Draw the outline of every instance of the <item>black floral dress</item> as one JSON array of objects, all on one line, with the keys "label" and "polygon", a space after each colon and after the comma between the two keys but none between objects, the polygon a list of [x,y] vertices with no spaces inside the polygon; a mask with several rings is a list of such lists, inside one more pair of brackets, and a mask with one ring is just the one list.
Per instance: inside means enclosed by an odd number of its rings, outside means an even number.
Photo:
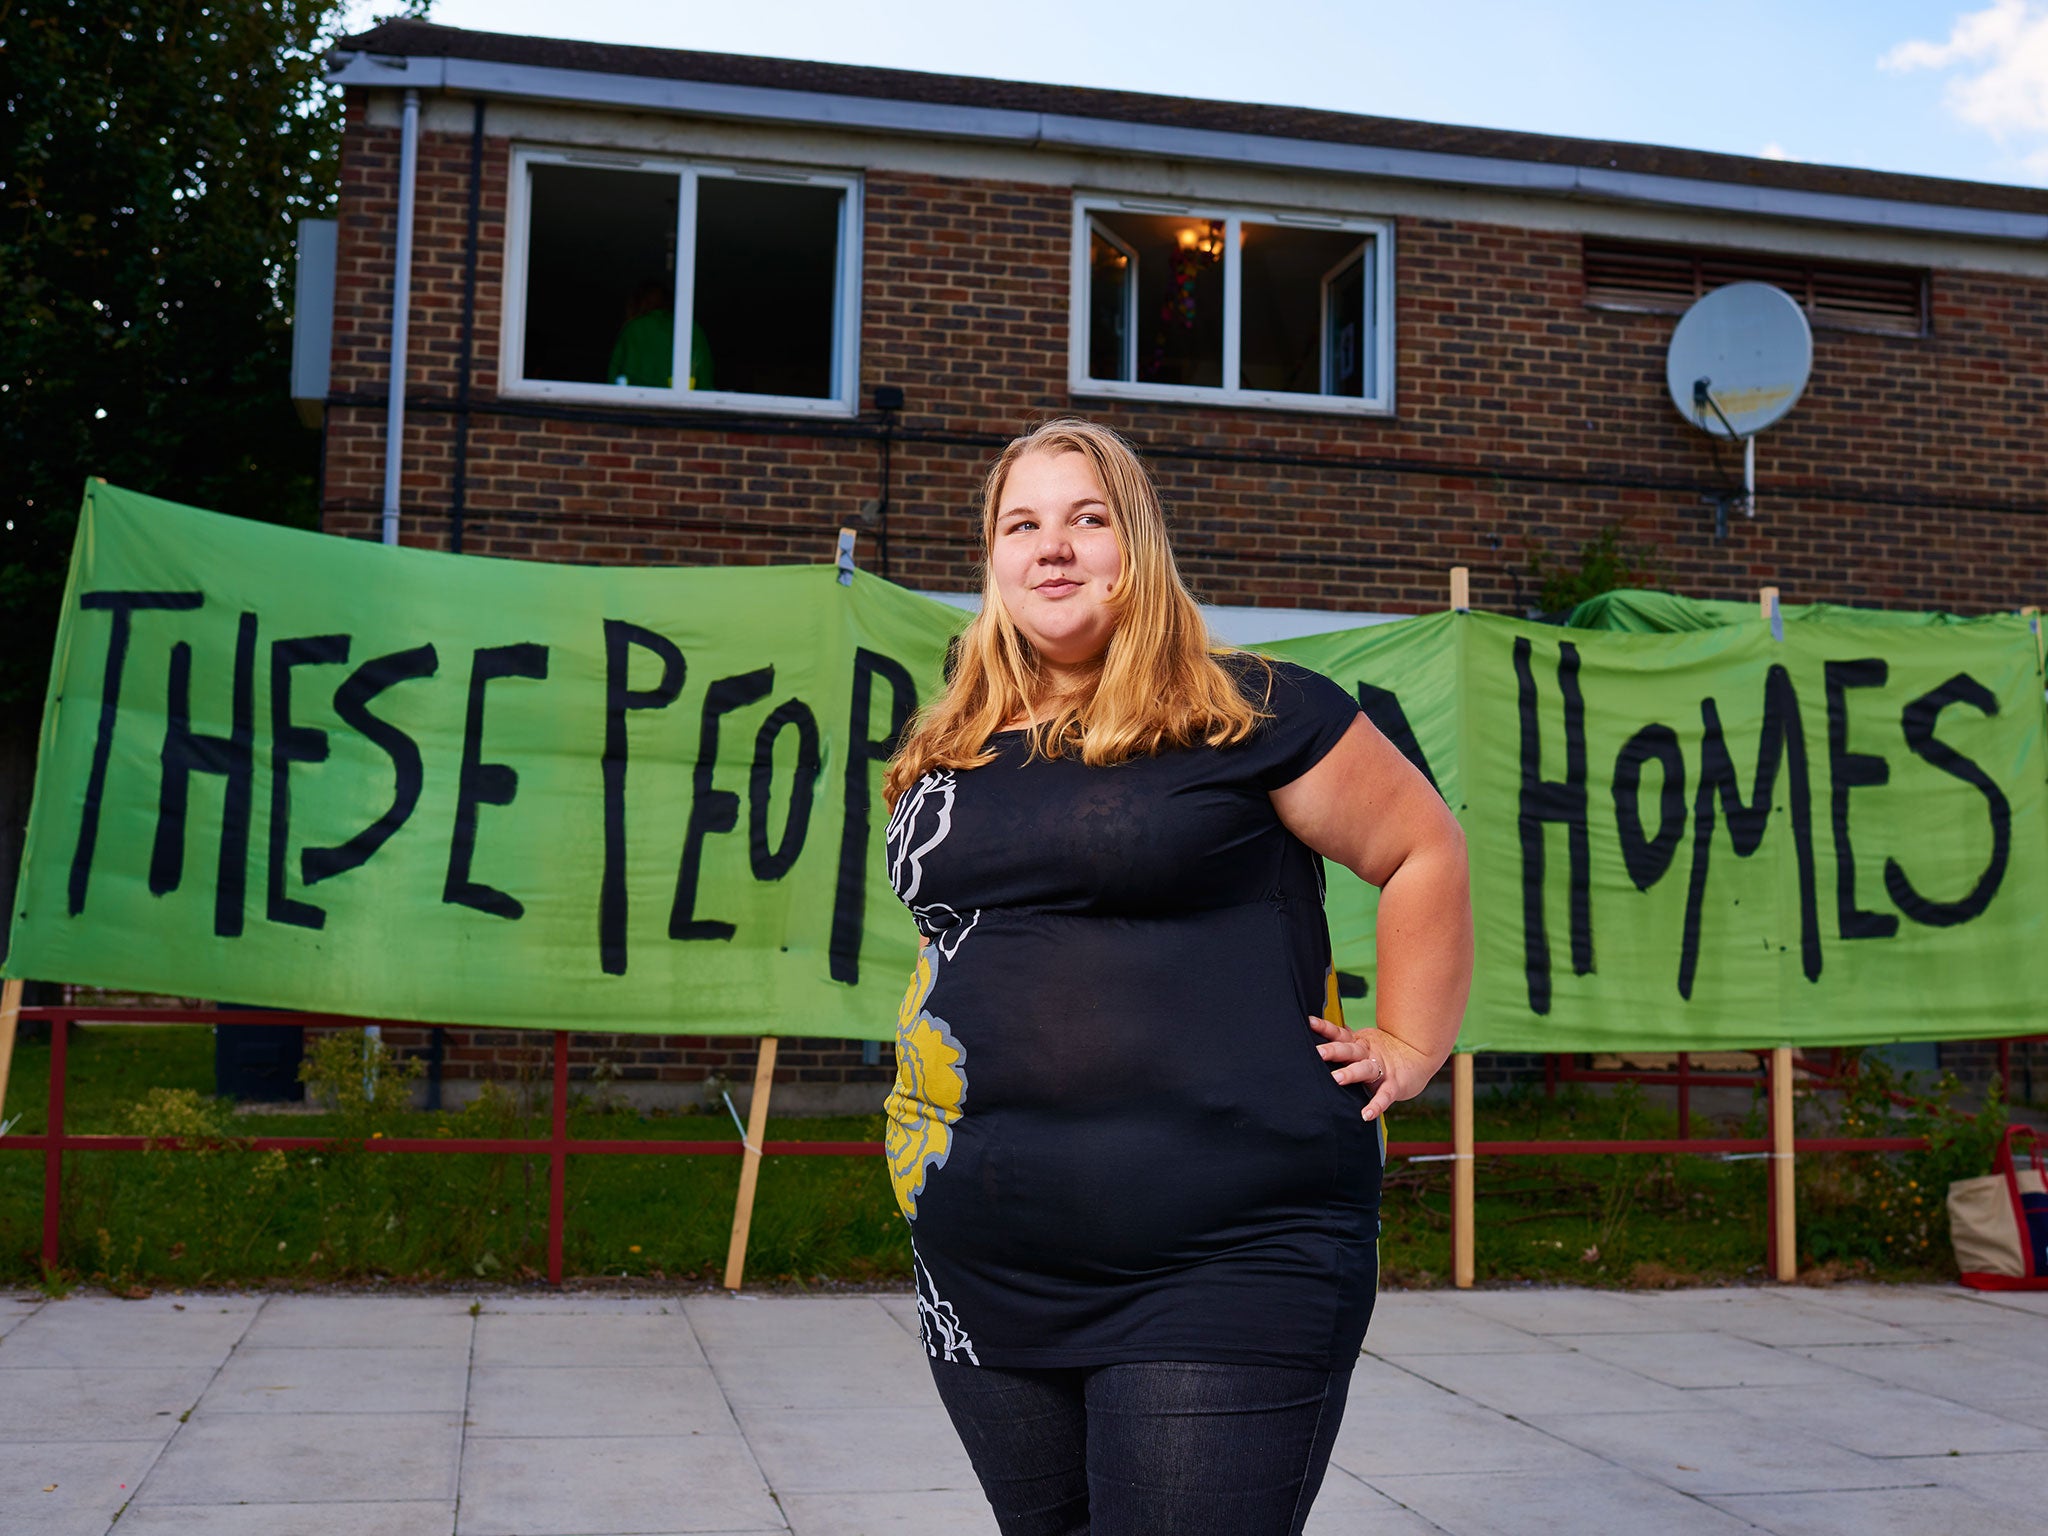
[{"label": "black floral dress", "polygon": [[1240,686],[1271,715],[1245,743],[1174,750],[1101,768],[1029,755],[1022,732],[995,737],[996,761],[971,771],[930,771],[897,804],[886,838],[892,884],[928,940],[899,1014],[898,1081],[888,1101],[887,1151],[896,1194],[912,1232],[925,1343],[934,1356],[977,1364],[1034,1368],[1180,1359],[1341,1368],[1355,1360],[1373,1307],[1382,1139],[1360,1112],[1367,1095],[1333,1083],[1306,1018],[1330,1007],[1321,861],[1278,821],[1268,793],[1307,772],[1348,730],[1359,708],[1335,683],[1297,666],[1231,658]]}]

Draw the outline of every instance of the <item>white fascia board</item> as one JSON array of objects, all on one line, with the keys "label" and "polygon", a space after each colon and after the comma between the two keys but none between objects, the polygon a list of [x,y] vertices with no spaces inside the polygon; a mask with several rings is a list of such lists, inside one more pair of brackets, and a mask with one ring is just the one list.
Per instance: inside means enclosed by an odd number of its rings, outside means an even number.
[{"label": "white fascia board", "polygon": [[436,57],[402,58],[353,53],[329,73],[331,83],[366,88],[412,88],[648,111],[919,136],[1035,144],[1091,151],[1453,185],[2005,241],[2048,241],[2048,217],[1942,204],[1814,192],[1579,166],[1127,122],[1070,115],[959,106]]}]

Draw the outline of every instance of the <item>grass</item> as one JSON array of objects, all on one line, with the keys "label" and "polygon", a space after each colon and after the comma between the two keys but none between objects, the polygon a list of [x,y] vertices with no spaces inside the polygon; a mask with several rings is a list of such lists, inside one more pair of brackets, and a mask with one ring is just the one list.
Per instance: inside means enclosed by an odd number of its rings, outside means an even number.
[{"label": "grass", "polygon": [[[419,1112],[399,1107],[400,1073],[385,1103],[345,1102],[329,1114],[242,1114],[212,1097],[211,1033],[204,1027],[91,1025],[72,1031],[66,1120],[71,1130],[228,1138],[220,1150],[82,1153],[67,1155],[59,1273],[40,1275],[41,1157],[0,1155],[0,1281],[95,1284],[126,1293],[159,1286],[535,1280],[545,1273],[548,1161],[539,1155],[369,1156],[349,1149],[257,1153],[231,1140],[261,1135],[538,1136],[547,1132],[547,1088],[529,1083],[495,1089],[460,1111]],[[1627,1287],[1736,1282],[1764,1277],[1766,1164],[1679,1154],[1482,1159],[1478,1169],[1477,1264],[1480,1283],[1539,1281]],[[606,1156],[571,1158],[567,1175],[566,1274],[687,1283],[713,1280],[723,1271],[739,1168],[738,1157]],[[748,1253],[749,1283],[904,1283],[910,1249],[879,1157],[783,1157],[765,1160]],[[1881,1279],[1953,1278],[1934,1192],[1979,1154],[1973,1131],[1935,1167],[1928,1156],[1841,1155],[1800,1161],[1801,1263]],[[1479,1139],[1672,1137],[1676,1115],[1626,1087],[1614,1093],[1513,1091],[1480,1099]],[[1384,1281],[1405,1288],[1448,1283],[1451,1164],[1395,1161],[1387,1170],[1381,1251]],[[726,1116],[648,1115],[606,1105],[602,1087],[571,1099],[571,1135],[617,1139],[731,1139],[736,1132]],[[6,1109],[23,1132],[45,1125],[48,1044],[25,1042],[16,1052]],[[774,1140],[880,1140],[878,1116],[770,1120]],[[1393,1119],[1397,1141],[1447,1141],[1448,1112],[1411,1104]],[[1884,1131],[1915,1133],[1867,1094],[1830,1115],[1891,1114]],[[1696,1123],[1695,1135],[1756,1134],[1757,1112],[1744,1125]]]}]

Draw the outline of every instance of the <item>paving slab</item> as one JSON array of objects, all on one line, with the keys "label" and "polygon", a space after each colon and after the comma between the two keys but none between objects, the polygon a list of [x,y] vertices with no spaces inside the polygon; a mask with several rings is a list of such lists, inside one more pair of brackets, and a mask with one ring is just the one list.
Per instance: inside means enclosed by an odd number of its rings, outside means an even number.
[{"label": "paving slab", "polygon": [[1562,1440],[1457,1394],[1424,1384],[1428,1395],[1384,1392],[1361,1372],[1355,1374],[1332,1455],[1332,1465],[1370,1481],[1377,1476],[1419,1473],[1453,1474],[1545,1468],[1593,1468],[1593,1458]]},{"label": "paving slab", "polygon": [[472,1357],[478,1366],[599,1366],[706,1365],[707,1359],[680,1307],[670,1314],[533,1312],[509,1314],[488,1310],[477,1319]]},{"label": "paving slab", "polygon": [[1855,1385],[1858,1378],[1819,1356],[1774,1349],[1737,1337],[1708,1332],[1677,1331],[1666,1333],[1589,1334],[1573,1336],[1571,1342],[1578,1353],[1621,1367],[1658,1382],[1681,1388],[1780,1385],[1843,1387]]},{"label": "paving slab", "polygon": [[253,1347],[320,1348],[468,1348],[474,1324],[471,1299],[451,1296],[428,1298],[378,1296],[374,1297],[286,1296],[269,1298],[244,1341]]},{"label": "paving slab", "polygon": [[720,1349],[808,1349],[867,1343],[895,1344],[904,1332],[874,1298],[756,1298],[739,1295],[685,1298],[683,1309],[699,1342],[713,1357]]},{"label": "paving slab", "polygon": [[1866,1457],[1780,1424],[1763,1424],[1716,1408],[1655,1413],[1543,1414],[1531,1419],[1532,1429],[1689,1495],[1872,1488],[1933,1481],[1931,1474],[1902,1469],[1899,1460]]},{"label": "paving slab", "polygon": [[661,1289],[625,1295],[567,1290],[559,1292],[538,1291],[503,1294],[480,1292],[474,1299],[483,1314],[527,1315],[548,1314],[606,1317],[683,1315],[684,1307],[683,1295],[671,1290]]},{"label": "paving slab", "polygon": [[2039,1536],[2043,1520],[2038,1509],[2031,1515],[1988,1503],[1958,1489],[1918,1487],[1817,1493],[1728,1494],[1715,1496],[1710,1502],[1779,1536],[1935,1536]]},{"label": "paving slab", "polygon": [[326,1413],[335,1414],[460,1413],[464,1405],[470,1368],[467,1349],[430,1346],[403,1348],[372,1347],[258,1348],[244,1344],[223,1367],[198,1404],[199,1414]]},{"label": "paving slab", "polygon": [[1984,1320],[1988,1304],[1975,1293],[1959,1287],[1842,1285],[1809,1289],[1804,1296],[1811,1304],[1903,1327],[1927,1327]]},{"label": "paving slab", "polygon": [[1756,1536],[1753,1523],[1620,1468],[1559,1472],[1530,1471],[1465,1475],[1374,1478],[1372,1485],[1444,1531],[1460,1536],[1528,1536],[1539,1531],[1577,1536]]},{"label": "paving slab", "polygon": [[781,1494],[828,1493],[877,1493],[939,1489],[978,1490],[979,1484],[935,1391],[926,1407],[826,1411],[748,1408],[735,1409],[747,1443],[769,1483]]},{"label": "paving slab", "polygon": [[[987,1536],[994,1523],[929,1380],[913,1297],[520,1294],[430,1296],[201,1296],[13,1302],[0,1361],[0,1536],[248,1536]],[[2037,1528],[2048,1467],[2048,1311],[1938,1287],[1732,1288],[1642,1295],[1524,1288],[1494,1292],[1388,1294],[1359,1363],[1310,1536],[1483,1536],[1492,1532],[1638,1533],[1972,1531]]]},{"label": "paving slab", "polygon": [[738,1428],[714,1373],[705,1365],[629,1366],[479,1366],[472,1377],[468,1409],[469,1437],[545,1437],[738,1435]]},{"label": "paving slab", "polygon": [[1377,1307],[1364,1345],[1366,1354],[1387,1358],[1443,1353],[1524,1353],[1557,1352],[1565,1346],[1548,1337],[1495,1319],[1478,1310],[1453,1303],[1401,1304],[1401,1298],[1386,1298]]},{"label": "paving slab", "polygon": [[136,1497],[141,1504],[281,1503],[440,1500],[454,1498],[461,1433],[459,1416],[451,1414],[279,1414],[196,1414],[165,1448]]},{"label": "paving slab", "polygon": [[618,1437],[600,1439],[490,1438],[470,1440],[463,1459],[457,1536],[594,1536],[598,1533],[785,1532],[788,1528],[755,1461],[737,1435]]},{"label": "paving slab", "polygon": [[1911,1479],[1964,1490],[1991,1503],[2039,1515],[2044,1503],[2044,1490],[2048,1490],[2048,1452],[2011,1452],[1922,1458],[1899,1458],[1890,1463]]},{"label": "paving slab", "polygon": [[1947,1453],[2048,1450],[2048,1432],[1922,1392],[1874,1382],[1853,1391],[1829,1393],[1824,1399],[1809,1389],[1797,1387],[1698,1388],[1692,1406],[1717,1408],[1764,1424],[1790,1427],[1867,1456],[1888,1457],[1943,1455]]},{"label": "paving slab", "polygon": [[1485,1317],[1537,1335],[1661,1331],[1666,1325],[1660,1321],[1650,1300],[1620,1293],[1544,1288],[1465,1292],[1457,1298],[1463,1306]]},{"label": "paving slab", "polygon": [[713,1361],[726,1396],[737,1407],[825,1409],[853,1409],[924,1406],[937,1402],[927,1354],[920,1344],[899,1334],[887,1343],[791,1350],[762,1348],[737,1357],[729,1350],[713,1349]]},{"label": "paving slab", "polygon": [[922,1338],[921,1321],[916,1298],[909,1296],[878,1297],[877,1303],[894,1321],[914,1338]]},{"label": "paving slab", "polygon": [[161,1452],[160,1444],[125,1440],[105,1443],[59,1442],[25,1445],[8,1444],[0,1458],[0,1507],[7,1536],[106,1536]]},{"label": "paving slab", "polygon": [[1656,1315],[1669,1329],[1719,1332],[1769,1346],[1812,1345],[1844,1343],[1885,1343],[1915,1337],[1896,1325],[1808,1303],[1795,1292],[1750,1290],[1717,1295],[1689,1292],[1655,1298]]},{"label": "paving slab", "polygon": [[1794,1352],[1806,1358],[1866,1378],[1908,1388],[1980,1408],[2002,1399],[2048,1401],[2048,1365],[2027,1357],[1991,1352],[1953,1341],[1918,1341],[1895,1344],[1809,1347]]},{"label": "paving slab", "polygon": [[2007,1358],[2032,1362],[2038,1370],[2048,1371],[2048,1316],[2037,1319],[2028,1315],[2009,1313],[1993,1320],[1943,1326],[1941,1342],[1958,1343],[1979,1351]]},{"label": "paving slab", "polygon": [[34,1442],[147,1440],[162,1445],[178,1429],[181,1415],[193,1409],[216,1374],[210,1367],[18,1367],[0,1363],[0,1444],[15,1445]]},{"label": "paving slab", "polygon": [[72,1298],[40,1308],[0,1341],[0,1353],[8,1366],[147,1366],[218,1365],[245,1335],[261,1302],[246,1298],[194,1297],[184,1301],[159,1295],[139,1302],[96,1297]]},{"label": "paving slab", "polygon": [[1326,1477],[1313,1506],[1302,1536],[1442,1536],[1441,1529],[1357,1478],[1333,1467]]},{"label": "paving slab", "polygon": [[783,1496],[781,1504],[793,1536],[963,1536],[998,1536],[998,1528],[986,1499],[976,1490],[942,1489],[872,1493],[795,1494]]},{"label": "paving slab", "polygon": [[1543,1412],[1645,1411],[1689,1407],[1685,1392],[1626,1369],[1574,1351],[1543,1354],[1434,1355],[1405,1357],[1403,1368],[1485,1407],[1520,1416]]},{"label": "paving slab", "polygon": [[35,1313],[43,1303],[40,1299],[31,1301],[11,1298],[0,1298],[0,1339],[4,1339],[5,1335],[21,1322]]},{"label": "paving slab", "polygon": [[389,1503],[252,1504],[143,1506],[129,1509],[118,1524],[119,1536],[451,1536],[456,1520],[453,1500]]}]

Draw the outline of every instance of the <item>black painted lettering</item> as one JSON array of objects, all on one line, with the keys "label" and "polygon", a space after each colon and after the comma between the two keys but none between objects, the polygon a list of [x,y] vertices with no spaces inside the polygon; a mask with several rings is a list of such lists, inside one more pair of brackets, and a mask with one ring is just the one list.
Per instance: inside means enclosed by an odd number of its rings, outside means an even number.
[{"label": "black painted lettering", "polygon": [[108,611],[111,619],[96,738],[69,875],[68,912],[74,917],[84,910],[99,825],[111,748],[117,726],[119,701],[134,612],[145,610],[193,611],[203,606],[203,594],[195,591],[124,591],[92,591],[80,595],[80,608],[89,611]]},{"label": "black painted lettering", "polygon": [[[864,931],[872,794],[871,775],[873,764],[887,761],[894,753],[917,703],[915,685],[906,669],[892,658],[861,648],[856,651],[852,689],[844,795],[844,814],[829,951],[831,979],[853,985],[859,981],[859,953]],[[885,731],[874,735],[873,696],[877,679],[886,684],[890,697]]]},{"label": "black painted lettering", "polygon": [[[1646,891],[1670,869],[1683,837],[1686,823],[1685,766],[1677,735],[1669,726],[1653,723],[1642,727],[1626,742],[1617,756],[1612,785],[1617,832],[1626,870],[1638,890]],[[1641,818],[1640,798],[1642,769],[1653,761],[1661,770],[1658,828],[1654,836],[1646,834]]]},{"label": "black painted lettering", "polygon": [[326,913],[321,906],[288,897],[286,873],[289,847],[290,808],[289,769],[293,762],[318,763],[329,758],[327,732],[291,722],[291,672],[298,666],[346,664],[350,651],[349,635],[326,635],[273,641],[270,660],[271,750],[271,789],[268,837],[266,914],[269,920],[317,930],[324,927]]},{"label": "black painted lettering", "polygon": [[233,675],[230,729],[228,736],[205,735],[192,731],[190,698],[192,647],[182,641],[173,647],[170,658],[166,732],[162,748],[159,810],[149,878],[150,892],[160,896],[178,888],[182,879],[191,773],[221,774],[225,781],[215,902],[215,935],[234,938],[243,932],[253,781],[253,676],[258,617],[246,612],[239,616]]},{"label": "black painted lettering", "polygon": [[1855,787],[1884,785],[1889,779],[1889,766],[1883,756],[1849,751],[1848,693],[1850,689],[1880,687],[1887,682],[1888,666],[1881,658],[1826,662],[1824,672],[1828,718],[1832,832],[1836,862],[1838,927],[1842,939],[1887,938],[1897,933],[1899,919],[1895,914],[1860,909],[1855,902],[1855,863],[1850,824],[1850,794]]},{"label": "black painted lettering", "polygon": [[352,729],[369,740],[392,760],[394,780],[392,802],[377,819],[344,843],[333,847],[307,847],[301,854],[301,880],[309,886],[354,869],[367,862],[411,816],[423,791],[424,777],[421,749],[409,734],[370,712],[369,702],[397,683],[435,676],[439,662],[435,648],[430,644],[373,658],[357,667],[334,693],[334,713]]},{"label": "black painted lettering", "polygon": [[1906,705],[1900,722],[1909,748],[1931,766],[1975,788],[1986,801],[1993,846],[1986,867],[1967,896],[1952,902],[1933,900],[1919,894],[1895,860],[1888,859],[1883,873],[1888,894],[1908,918],[1926,926],[1945,927],[1965,923],[1982,914],[1998,891],[2009,862],[2011,846],[2011,808],[2008,799],[1982,767],[1936,737],[1940,714],[1951,705],[1964,704],[1989,717],[1997,716],[1999,703],[1989,689],[1967,674],[1959,674]]},{"label": "black painted lettering", "polygon": [[1788,766],[1790,812],[1800,888],[1802,969],[1809,982],[1818,979],[1822,970],[1812,829],[1809,772],[1797,694],[1783,665],[1772,665],[1766,675],[1762,727],[1750,800],[1743,801],[1715,701],[1710,697],[1701,702],[1703,729],[1701,775],[1695,799],[1695,837],[1683,932],[1678,985],[1681,996],[1690,998],[1699,960],[1701,920],[1718,799],[1736,855],[1747,858],[1761,845],[1772,808],[1772,797],[1781,760]]},{"label": "black painted lettering", "polygon": [[510,806],[517,793],[518,774],[510,765],[486,762],[481,757],[486,687],[492,680],[514,678],[544,680],[548,673],[548,648],[532,642],[476,649],[469,680],[464,736],[457,788],[457,802],[442,901],[513,920],[523,917],[524,905],[508,893],[472,878],[480,806]]},{"label": "black painted lettering", "polygon": [[[605,745],[602,766],[604,793],[604,836],[599,918],[600,961],[605,974],[623,975],[628,963],[627,919],[628,911],[625,791],[628,756],[627,714],[635,710],[667,708],[679,696],[688,670],[680,649],[664,635],[624,621],[606,620],[604,626],[607,664]],[[636,647],[652,653],[661,663],[661,675],[653,689],[635,690],[628,686],[632,654]]]},{"label": "black painted lettering", "polygon": [[1544,912],[1545,824],[1562,822],[1567,829],[1571,953],[1574,975],[1589,974],[1593,968],[1584,705],[1578,679],[1580,664],[1578,648],[1570,642],[1558,643],[1558,679],[1564,705],[1566,760],[1564,781],[1542,779],[1538,698],[1528,638],[1516,638],[1512,652],[1518,687],[1521,779],[1518,816],[1522,861],[1526,985],[1531,1010],[1540,1015],[1549,1012],[1552,992],[1550,951]]},{"label": "black painted lettering", "polygon": [[697,758],[693,770],[693,794],[669,928],[671,939],[730,940],[735,926],[722,920],[695,918],[694,909],[705,838],[731,832],[738,826],[740,796],[715,786],[720,718],[764,698],[773,686],[773,667],[768,667],[716,680],[707,690],[702,710]]},{"label": "black painted lettering", "polygon": [[[749,825],[748,846],[751,871],[758,881],[780,880],[794,865],[803,850],[821,766],[820,733],[814,714],[800,699],[790,698],[777,707],[757,731],[748,792]],[[780,840],[771,844],[769,833],[776,744],[782,731],[793,728],[797,732],[796,759],[791,781],[790,799]]]}]

